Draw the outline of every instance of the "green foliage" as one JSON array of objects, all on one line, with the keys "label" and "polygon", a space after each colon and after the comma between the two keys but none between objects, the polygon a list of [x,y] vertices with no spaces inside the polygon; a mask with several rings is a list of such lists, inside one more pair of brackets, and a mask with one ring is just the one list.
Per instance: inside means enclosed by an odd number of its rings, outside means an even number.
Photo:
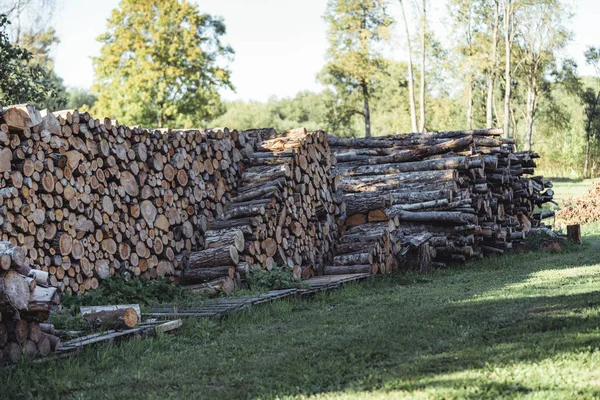
[{"label": "green foliage", "polygon": [[49,28],[40,32],[29,31],[22,34],[19,40],[19,45],[28,50],[31,54],[31,64],[36,66],[46,72],[43,85],[54,89],[47,93],[45,97],[37,102],[38,107],[43,109],[46,108],[52,111],[63,109],[67,102],[67,93],[62,79],[54,72],[54,63],[50,56],[51,47],[59,43],[58,37],[54,28]]},{"label": "green foliage", "polygon": [[389,38],[390,32],[389,28],[393,21],[388,15],[385,7],[386,3],[381,0],[329,0],[324,18],[329,26],[328,34],[329,46],[327,54],[328,62],[319,75],[321,82],[334,88],[337,96],[335,106],[332,111],[336,114],[336,120],[347,126],[349,121],[356,115],[361,115],[366,119],[366,110],[362,109],[371,96],[373,80],[382,69],[384,64],[379,44]]},{"label": "green foliage", "polygon": [[123,304],[137,303],[135,304],[145,305],[168,302],[181,298],[185,295],[182,289],[174,285],[165,279],[149,280],[145,280],[138,277],[130,277],[126,275],[116,275],[101,282],[98,288],[87,292],[80,296],[71,295],[67,292],[62,295],[61,302],[63,308],[71,312],[75,313],[80,306]]},{"label": "green foliage", "polygon": [[[224,103],[224,114],[211,122],[211,126],[225,126],[241,130],[259,127],[272,127],[279,131],[303,126],[310,130],[322,129],[337,136],[346,137],[357,137],[364,133],[364,122],[361,115],[353,114],[344,114],[346,108],[336,100],[337,94],[327,89],[319,93],[301,92],[293,98],[278,99],[274,98],[265,103],[253,102],[236,102]],[[380,71],[373,77],[371,97],[372,112],[371,117],[372,132],[373,136],[410,131],[410,123],[407,82],[406,75],[407,68],[405,63],[386,59]],[[447,130],[464,128],[464,120],[462,116],[462,106],[458,100],[451,97],[444,91],[431,96],[427,104],[428,126],[431,129]]]},{"label": "green foliage", "polygon": [[286,98],[282,99],[272,98],[267,103],[234,101],[223,104],[223,114],[211,122],[211,126],[225,126],[241,130],[260,127],[272,127],[279,131],[299,127],[305,127],[309,130],[328,129],[329,125],[329,103],[332,97],[332,92],[326,91],[318,94],[306,91],[298,93],[294,98]]},{"label": "green foliage", "polygon": [[292,268],[287,266],[281,266],[274,264],[271,270],[251,270],[246,278],[247,283],[251,290],[256,290],[263,291],[283,289],[294,288],[303,288],[307,286],[300,281],[293,278]]},{"label": "green foliage", "polygon": [[67,90],[68,98],[66,108],[69,109],[76,109],[80,111],[85,111],[89,112],[96,102],[98,97],[89,91],[90,90],[79,88],[71,88]]},{"label": "green foliage", "polygon": [[89,331],[94,328],[88,321],[84,320],[82,315],[78,312],[73,313],[67,310],[63,310],[59,312],[55,312],[51,313],[50,318],[48,322],[54,325],[55,329],[59,330],[76,331]]},{"label": "green foliage", "polygon": [[35,47],[35,54],[23,47],[16,46],[8,40],[7,28],[10,23],[4,14],[0,14],[0,105],[4,105],[24,103],[31,103],[43,107],[50,106],[55,107],[61,104],[62,83],[48,66],[44,64],[44,50],[46,57],[49,50],[49,46]]},{"label": "green foliage", "polygon": [[94,59],[96,82],[94,89],[99,96],[94,108],[96,114],[117,117],[122,123],[162,127],[167,125],[180,126],[200,125],[203,121],[213,118],[219,107],[220,98],[217,89],[225,87],[231,88],[230,71],[220,65],[220,61],[234,54],[231,48],[221,43],[221,38],[226,32],[225,24],[220,18],[200,13],[198,7],[185,0],[167,0],[158,2],[147,0],[122,0],[118,9],[114,9],[108,23],[108,31],[97,39],[102,43],[101,55]]}]

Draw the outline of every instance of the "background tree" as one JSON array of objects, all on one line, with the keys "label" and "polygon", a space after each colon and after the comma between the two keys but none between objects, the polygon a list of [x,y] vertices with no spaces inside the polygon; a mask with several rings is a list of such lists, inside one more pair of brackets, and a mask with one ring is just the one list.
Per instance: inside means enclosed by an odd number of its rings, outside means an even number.
[{"label": "background tree", "polygon": [[89,112],[96,102],[98,98],[91,91],[81,88],[69,88],[67,91],[67,100],[66,109],[77,109],[81,111],[85,111]]},{"label": "background tree", "polygon": [[54,15],[54,11],[60,2],[56,0],[0,0],[0,14],[5,14],[12,23],[7,30],[13,43],[21,44],[22,33],[28,33],[35,36],[43,33],[49,29]]},{"label": "background tree", "polygon": [[406,12],[403,0],[399,0],[403,18],[407,47],[408,69],[407,67],[408,77],[409,101],[410,108],[411,124],[411,132],[417,132],[418,126],[417,121],[415,100],[414,89],[414,78],[412,56],[412,48],[411,43],[410,32],[406,16]]},{"label": "background tree", "polygon": [[586,63],[594,68],[596,74],[593,85],[585,86],[581,93],[581,99],[584,105],[585,115],[585,129],[586,143],[585,160],[583,174],[585,178],[589,177],[590,167],[591,143],[592,137],[597,136],[600,131],[600,89],[597,87],[600,86],[600,47],[595,47],[589,46],[585,53]]},{"label": "background tree", "polygon": [[60,98],[60,90],[55,86],[50,74],[45,70],[43,65],[37,64],[33,54],[26,49],[18,46],[11,43],[7,32],[8,18],[4,15],[0,13],[0,105],[16,104],[28,102],[43,107],[46,99]]},{"label": "background tree", "polygon": [[[320,74],[320,78],[323,83],[334,87],[336,93],[340,98],[336,108],[343,118],[350,118],[354,115],[360,115],[364,118],[365,134],[366,138],[371,136],[371,112],[369,102],[372,94],[373,78],[384,66],[379,43],[389,38],[389,28],[393,20],[387,15],[384,0],[329,0],[324,20],[329,24],[328,32],[329,48],[327,54],[328,62]],[[358,101],[362,99],[362,110],[357,106]]]},{"label": "background tree", "polygon": [[478,73],[477,57],[476,42],[479,27],[477,22],[478,2],[474,0],[451,0],[448,4],[450,17],[452,20],[452,27],[455,46],[454,45],[455,62],[458,64],[456,69],[458,77],[463,83],[465,95],[466,108],[465,109],[466,129],[473,129],[474,86],[475,86]]},{"label": "background tree", "polygon": [[511,76],[512,46],[515,36],[515,15],[519,0],[503,0],[503,21],[504,31],[505,53],[505,77],[504,81],[505,85],[504,100],[504,122],[503,126],[504,130],[504,137],[508,138],[510,135],[510,123],[512,111],[511,108],[511,91],[512,87]]},{"label": "background tree", "polygon": [[166,0],[158,2],[147,0],[122,0],[119,8],[114,10],[108,22],[108,31],[98,38],[102,45],[100,57],[94,59],[96,79],[94,89],[99,96],[94,108],[97,114],[114,116],[126,123],[152,125],[162,127],[168,124],[178,124],[177,116],[186,115],[185,125],[199,124],[214,117],[219,108],[220,98],[218,88],[232,88],[229,70],[219,64],[233,54],[233,49],[221,43],[221,37],[226,33],[225,23],[219,18],[200,13],[197,6],[185,0]]},{"label": "background tree", "polygon": [[[490,128],[494,126],[493,117],[493,107],[495,83],[498,67],[498,48],[500,16],[500,0],[492,0],[492,13],[493,17],[488,17],[488,21],[490,21],[492,38],[489,51],[491,62],[488,68],[486,107],[486,127]],[[484,2],[488,4],[487,0]],[[487,8],[483,8],[484,11]],[[488,16],[491,13],[487,13]]]},{"label": "background tree", "polygon": [[47,94],[46,97],[38,101],[38,106],[42,108],[47,108],[54,111],[59,109],[65,106],[67,102],[67,93],[62,78],[57,75],[54,69],[54,63],[50,55],[51,48],[60,42],[53,27],[42,31],[28,31],[21,34],[20,45],[26,49],[31,53],[31,64],[40,68],[45,72],[45,84],[55,89]]},{"label": "background tree", "polygon": [[525,137],[524,150],[531,150],[534,125],[540,96],[549,92],[551,84],[549,80],[549,74],[556,63],[559,51],[564,48],[571,34],[565,26],[571,14],[564,8],[560,1],[554,0],[539,0],[524,8],[518,29],[517,45],[520,61],[520,68],[526,90],[525,119]]},{"label": "background tree", "polygon": [[421,53],[420,76],[420,117],[419,132],[425,132],[426,120],[425,106],[426,96],[426,53],[427,31],[427,0],[422,0],[421,31]]}]

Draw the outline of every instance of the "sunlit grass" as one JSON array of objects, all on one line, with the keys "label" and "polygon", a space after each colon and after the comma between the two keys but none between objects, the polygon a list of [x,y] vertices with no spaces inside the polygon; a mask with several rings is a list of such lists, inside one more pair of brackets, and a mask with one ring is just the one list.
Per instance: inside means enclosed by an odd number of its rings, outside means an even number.
[{"label": "sunlit grass", "polygon": [[423,398],[489,399],[504,398],[598,398],[600,392],[600,223],[583,227],[584,244],[559,254],[537,252],[492,258],[422,276],[409,273],[377,278],[308,300],[286,300],[236,315],[223,321],[186,320],[182,330],[175,335],[96,347],[68,360],[40,365],[24,364],[4,372],[0,378],[0,398],[205,398],[330,398],[334,399]]}]

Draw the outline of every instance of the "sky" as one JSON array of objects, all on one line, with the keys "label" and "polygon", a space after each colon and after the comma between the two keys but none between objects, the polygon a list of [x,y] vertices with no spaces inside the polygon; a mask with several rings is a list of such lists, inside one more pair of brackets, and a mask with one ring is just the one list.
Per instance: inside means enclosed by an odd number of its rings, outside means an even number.
[{"label": "sky", "polygon": [[[195,0],[202,12],[222,16],[227,26],[227,33],[222,42],[231,45],[235,52],[234,62],[230,64],[235,91],[223,90],[221,94],[225,100],[265,101],[272,97],[291,97],[303,90],[318,91],[322,88],[315,77],[325,63],[325,55],[327,47],[326,26],[322,18],[328,0]],[[100,45],[95,39],[106,31],[106,21],[110,16],[112,10],[118,6],[120,0],[62,0],[55,14],[54,23],[60,42],[53,51],[56,71],[68,87],[90,88],[94,78],[92,58],[99,54]],[[563,54],[578,61],[580,73],[593,74],[592,70],[584,64],[583,53],[587,45],[600,45],[598,24],[600,20],[600,0],[569,0],[573,6],[574,16],[570,25],[575,37]],[[429,0],[430,23],[438,39],[447,37],[446,0]],[[398,53],[390,55],[395,59],[404,60],[405,49],[398,43]],[[398,6],[393,6],[390,11],[397,21],[402,21]],[[409,24],[416,22],[416,18],[409,18]]]}]

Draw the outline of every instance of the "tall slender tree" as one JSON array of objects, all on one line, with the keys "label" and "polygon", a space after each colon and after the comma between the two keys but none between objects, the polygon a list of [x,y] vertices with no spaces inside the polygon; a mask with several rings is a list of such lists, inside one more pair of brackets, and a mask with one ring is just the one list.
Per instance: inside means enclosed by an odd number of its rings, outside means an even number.
[{"label": "tall slender tree", "polygon": [[460,66],[457,70],[456,75],[463,81],[466,105],[465,110],[466,129],[473,129],[473,119],[474,99],[473,94],[478,72],[476,44],[476,38],[479,29],[477,21],[478,3],[476,0],[453,0],[448,3],[449,14],[452,19],[452,28],[456,44],[453,49],[456,54],[456,59]]},{"label": "tall slender tree", "polygon": [[549,92],[551,83],[548,78],[549,73],[556,64],[559,51],[565,47],[570,37],[570,32],[566,27],[566,23],[570,18],[571,13],[560,0],[539,0],[524,7],[518,28],[517,46],[515,51],[519,59],[522,80],[526,89],[525,103],[525,135],[524,150],[531,150],[535,118],[537,113],[540,97]]},{"label": "tall slender tree", "polygon": [[5,14],[12,23],[8,30],[9,36],[15,44],[21,45],[22,34],[25,33],[35,36],[43,34],[51,28],[50,25],[54,16],[54,11],[62,0],[0,0],[0,13]]},{"label": "tall slender tree", "polygon": [[411,122],[411,126],[412,132],[417,132],[418,126],[417,122],[416,107],[414,91],[414,75],[413,71],[412,50],[409,26],[407,21],[405,9],[403,0],[399,0],[401,8],[405,30],[406,41],[407,45],[408,65],[408,79],[409,99]]},{"label": "tall slender tree", "polygon": [[[328,62],[320,74],[320,78],[323,83],[333,85],[343,104],[347,114],[361,115],[364,119],[365,131],[365,137],[371,137],[371,118],[370,102],[374,77],[384,66],[380,43],[389,39],[389,31],[392,21],[387,12],[385,0],[329,0],[324,20],[329,24],[328,32],[329,48],[327,54]],[[358,98],[362,104],[362,109],[357,108]]]},{"label": "tall slender tree", "polygon": [[[590,168],[591,146],[591,138],[598,135],[600,131],[600,89],[596,89],[592,87],[587,87],[581,91],[580,96],[584,105],[586,119],[585,124],[586,143],[585,158],[583,173],[584,178],[589,177]],[[600,88],[600,47],[589,46],[585,53],[586,63],[594,68],[595,72],[595,78],[596,83]]]},{"label": "tall slender tree", "polygon": [[426,48],[427,20],[427,0],[422,0],[421,34],[421,57],[420,80],[420,126],[419,128],[420,132],[425,132],[426,120],[425,104],[426,98],[426,67],[425,63],[426,57]]},{"label": "tall slender tree", "polygon": [[513,44],[515,33],[514,25],[515,11],[515,3],[520,0],[503,0],[503,18],[504,30],[505,52],[505,80],[504,109],[504,122],[503,126],[504,130],[504,137],[506,138],[510,137],[511,107],[511,88],[512,90],[511,73],[512,43]]},{"label": "tall slender tree", "polygon": [[490,49],[491,62],[488,73],[487,84],[486,111],[486,127],[490,128],[494,125],[493,118],[493,105],[495,80],[498,69],[498,48],[500,16],[500,0],[493,0],[493,4],[492,35],[492,39]]}]

